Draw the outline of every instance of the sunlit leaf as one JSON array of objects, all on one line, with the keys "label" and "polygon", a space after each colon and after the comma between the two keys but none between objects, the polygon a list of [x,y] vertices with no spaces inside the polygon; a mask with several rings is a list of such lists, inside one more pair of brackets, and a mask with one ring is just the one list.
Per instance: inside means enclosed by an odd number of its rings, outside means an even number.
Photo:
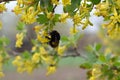
[{"label": "sunlit leaf", "polygon": [[81,0],[71,0],[71,4],[69,5],[67,5],[63,8],[64,12],[67,12],[72,16],[75,14],[76,10],[80,5]]},{"label": "sunlit leaf", "polygon": [[100,44],[96,44],[95,48],[97,52],[98,51],[101,49],[102,45]]},{"label": "sunlit leaf", "polygon": [[46,24],[48,21],[48,19],[46,15],[42,14],[41,14],[39,15],[38,16],[37,21],[41,24]]},{"label": "sunlit leaf", "polygon": [[22,53],[22,57],[25,59],[29,59],[31,56],[30,52],[26,51]]},{"label": "sunlit leaf", "polygon": [[20,21],[19,23],[18,21],[17,30],[21,30],[20,31],[24,29],[25,25],[24,23]]}]

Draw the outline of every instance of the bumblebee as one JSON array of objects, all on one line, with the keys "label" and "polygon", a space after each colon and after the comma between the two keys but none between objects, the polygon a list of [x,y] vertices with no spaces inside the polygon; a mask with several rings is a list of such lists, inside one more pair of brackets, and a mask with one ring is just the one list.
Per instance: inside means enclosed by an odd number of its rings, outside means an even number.
[{"label": "bumblebee", "polygon": [[50,38],[47,37],[49,40],[48,44],[53,48],[54,48],[58,47],[60,38],[60,34],[55,30],[54,30],[49,33],[50,37]]}]

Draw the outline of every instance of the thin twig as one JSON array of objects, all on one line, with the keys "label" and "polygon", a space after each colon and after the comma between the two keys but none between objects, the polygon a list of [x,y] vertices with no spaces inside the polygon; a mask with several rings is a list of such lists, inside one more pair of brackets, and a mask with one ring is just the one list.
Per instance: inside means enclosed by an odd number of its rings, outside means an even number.
[{"label": "thin twig", "polygon": [[62,56],[63,58],[68,57],[79,57],[81,55],[72,54],[70,55],[66,55]]},{"label": "thin twig", "polygon": [[68,57],[80,57],[80,56],[86,59],[86,56],[85,55],[81,55],[80,52],[79,53],[76,46],[74,49],[75,50],[75,54],[70,54],[72,55],[65,54],[67,55],[62,56],[63,58]]}]

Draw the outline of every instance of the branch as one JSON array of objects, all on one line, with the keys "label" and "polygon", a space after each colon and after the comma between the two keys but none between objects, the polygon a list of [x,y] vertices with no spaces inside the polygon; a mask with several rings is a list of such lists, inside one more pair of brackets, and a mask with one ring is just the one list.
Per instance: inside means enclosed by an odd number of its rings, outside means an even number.
[{"label": "branch", "polygon": [[4,2],[15,1],[17,0],[0,0],[0,3]]},{"label": "branch", "polygon": [[68,57],[79,57],[81,55],[76,54],[72,54],[70,55],[66,55],[62,56],[63,58]]},{"label": "branch", "polygon": [[77,57],[81,56],[79,52],[77,51],[77,47],[74,48],[75,54],[68,54],[70,55],[67,54],[61,57]]},{"label": "branch", "polygon": [[77,47],[74,48],[75,53],[73,54],[67,54],[61,57],[64,57],[62,58],[71,57],[80,57],[80,56],[86,59],[86,56],[85,55],[81,55],[79,51],[78,53]]}]

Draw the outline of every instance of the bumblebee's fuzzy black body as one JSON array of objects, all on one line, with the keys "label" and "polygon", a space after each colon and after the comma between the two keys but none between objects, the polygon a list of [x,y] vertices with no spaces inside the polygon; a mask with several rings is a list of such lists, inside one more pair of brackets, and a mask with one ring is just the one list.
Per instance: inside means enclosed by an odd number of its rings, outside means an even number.
[{"label": "bumblebee's fuzzy black body", "polygon": [[49,33],[51,37],[49,43],[50,46],[54,48],[58,47],[60,38],[60,34],[55,30],[54,30]]}]

